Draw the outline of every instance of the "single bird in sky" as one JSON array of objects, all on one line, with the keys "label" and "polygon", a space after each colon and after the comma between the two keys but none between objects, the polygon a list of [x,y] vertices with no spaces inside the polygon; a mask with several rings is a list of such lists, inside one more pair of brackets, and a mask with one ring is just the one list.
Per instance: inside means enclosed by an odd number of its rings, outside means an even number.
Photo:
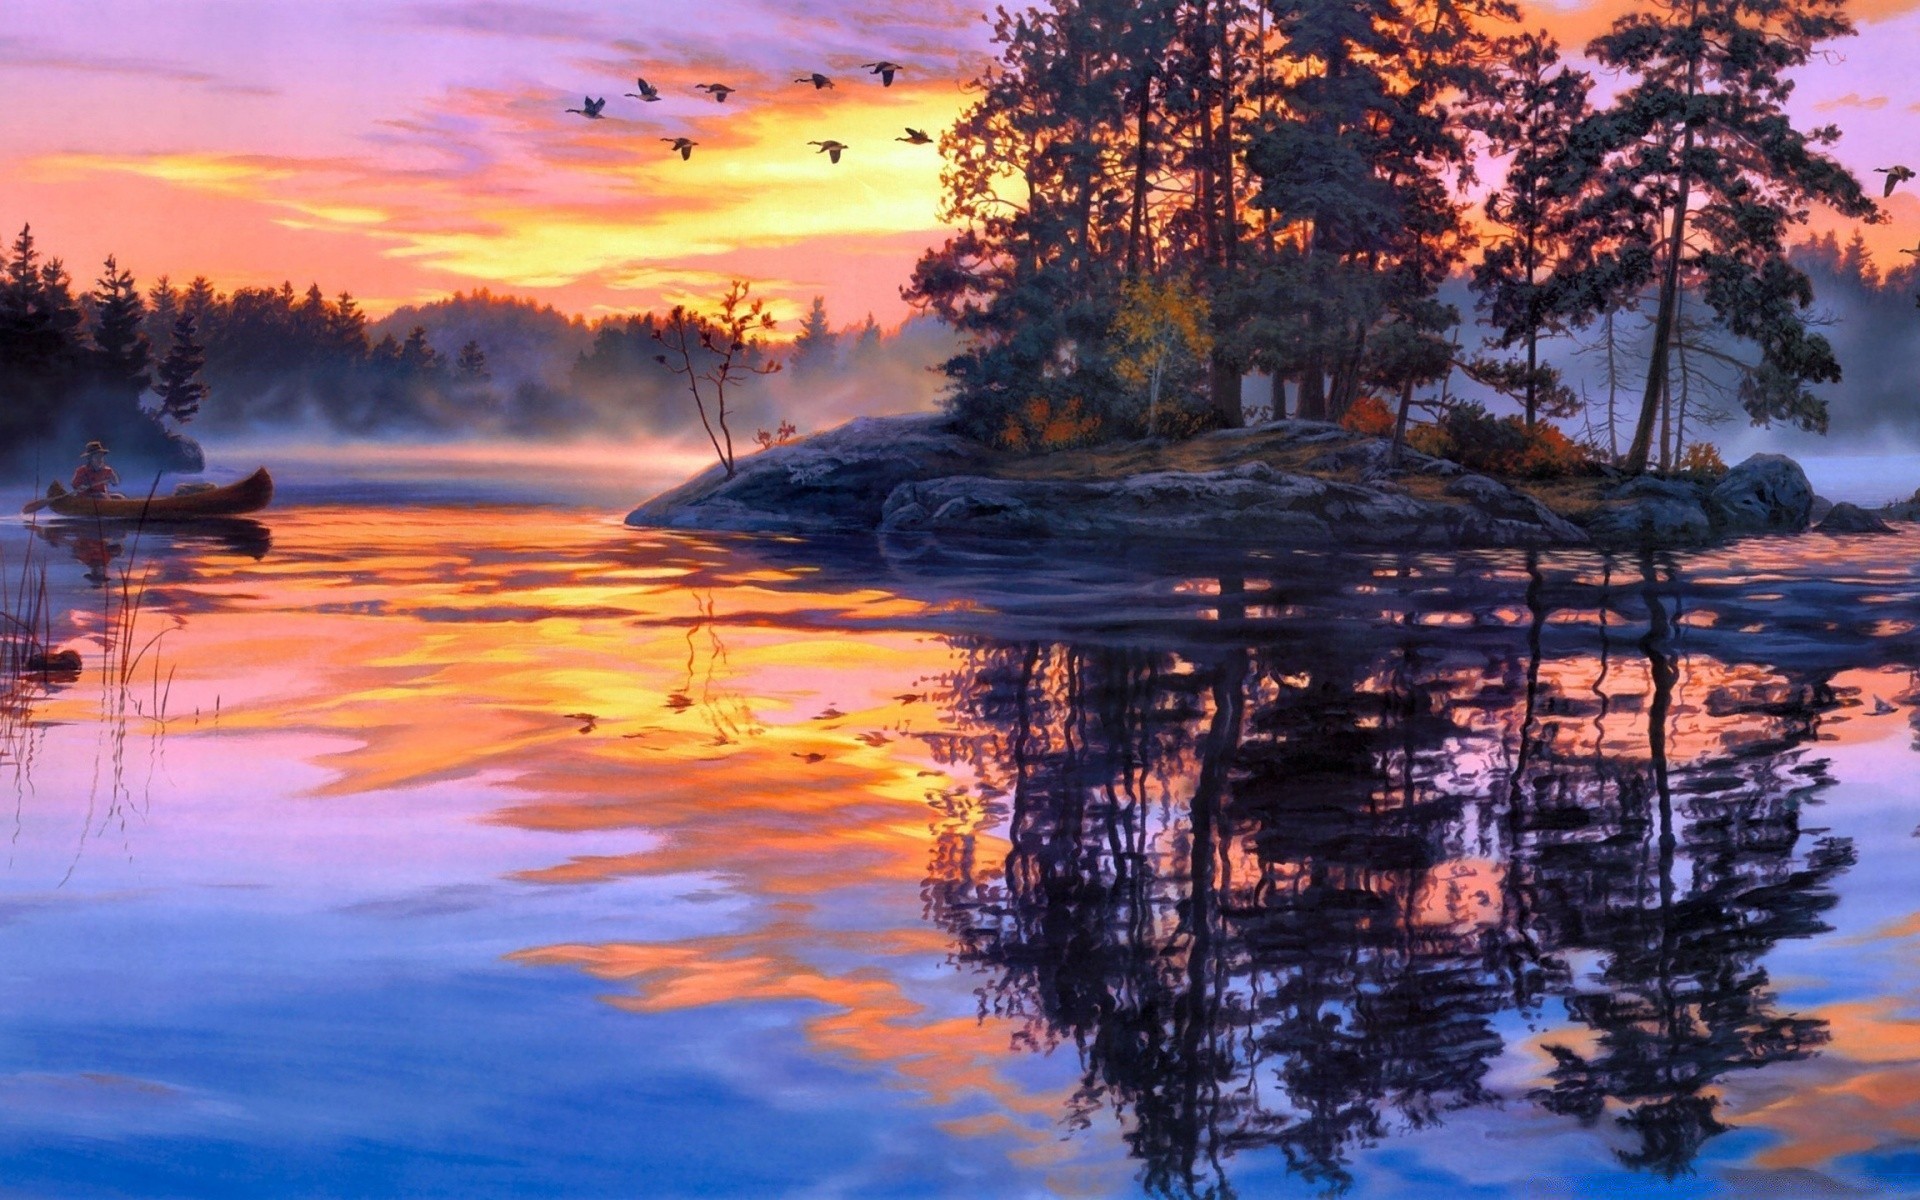
[{"label": "single bird in sky", "polygon": [[724,103],[729,95],[738,90],[725,85],[716,83],[696,85],[696,89],[708,92],[716,102]]},{"label": "single bird in sky", "polygon": [[817,90],[833,88],[834,84],[831,78],[819,72],[814,72],[808,75],[796,78],[793,82],[810,83]]},{"label": "single bird in sky", "polygon": [[839,163],[842,151],[850,147],[843,143],[830,139],[823,141],[809,141],[809,144],[819,147],[818,153],[827,153],[833,163]]},{"label": "single bird in sky", "polygon": [[658,140],[669,143],[672,150],[678,152],[684,161],[690,159],[692,149],[700,143],[683,136],[675,138],[662,138]]},{"label": "single bird in sky", "polygon": [[1884,185],[1883,198],[1889,198],[1899,184],[1915,178],[1916,174],[1914,170],[1902,165],[1896,165],[1888,168],[1874,168],[1875,172],[1885,174],[1887,178]]},{"label": "single bird in sky", "polygon": [[638,93],[625,93],[626,96],[639,99],[645,102],[657,102],[661,98],[657,87],[649,84],[644,78],[636,78],[636,84],[639,89]]},{"label": "single bird in sky", "polygon": [[583,107],[565,109],[569,113],[576,113],[588,119],[603,119],[603,112],[606,102],[606,98],[595,99],[589,96],[583,98]]},{"label": "single bird in sky", "polygon": [[903,137],[898,137],[894,140],[914,145],[922,145],[929,144],[932,140],[925,131],[911,127],[905,127],[907,136]]},{"label": "single bird in sky", "polygon": [[890,87],[894,81],[895,73],[906,68],[901,65],[885,60],[861,64],[863,68],[868,69],[870,74],[878,75],[882,78],[883,86]]}]

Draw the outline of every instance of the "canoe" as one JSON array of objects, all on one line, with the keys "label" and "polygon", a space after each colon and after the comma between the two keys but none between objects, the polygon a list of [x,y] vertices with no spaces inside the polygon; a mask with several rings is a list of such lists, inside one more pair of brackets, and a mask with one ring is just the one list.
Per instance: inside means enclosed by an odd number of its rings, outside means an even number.
[{"label": "canoe", "polygon": [[191,492],[140,497],[98,497],[73,494],[56,482],[50,486],[47,499],[29,504],[25,511],[35,511],[42,507],[61,517],[112,520],[178,521],[230,516],[257,511],[269,505],[273,495],[273,481],[264,467],[233,484]]}]

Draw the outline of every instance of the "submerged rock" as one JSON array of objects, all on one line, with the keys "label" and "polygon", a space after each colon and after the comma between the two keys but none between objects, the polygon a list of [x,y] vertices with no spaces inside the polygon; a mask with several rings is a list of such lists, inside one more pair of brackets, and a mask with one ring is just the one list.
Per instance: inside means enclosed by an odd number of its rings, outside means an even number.
[{"label": "submerged rock", "polygon": [[1815,527],[1817,532],[1833,534],[1894,533],[1893,528],[1874,514],[1851,503],[1843,502],[1832,506],[1820,523]]}]

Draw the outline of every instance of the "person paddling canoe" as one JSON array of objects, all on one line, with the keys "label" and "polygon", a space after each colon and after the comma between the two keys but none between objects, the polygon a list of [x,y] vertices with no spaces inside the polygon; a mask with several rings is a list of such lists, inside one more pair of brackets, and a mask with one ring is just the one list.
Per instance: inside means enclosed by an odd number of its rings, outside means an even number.
[{"label": "person paddling canoe", "polygon": [[117,472],[105,462],[109,452],[102,442],[94,440],[86,444],[81,462],[73,474],[70,485],[75,493],[82,496],[105,497],[111,495],[110,489],[120,483]]}]

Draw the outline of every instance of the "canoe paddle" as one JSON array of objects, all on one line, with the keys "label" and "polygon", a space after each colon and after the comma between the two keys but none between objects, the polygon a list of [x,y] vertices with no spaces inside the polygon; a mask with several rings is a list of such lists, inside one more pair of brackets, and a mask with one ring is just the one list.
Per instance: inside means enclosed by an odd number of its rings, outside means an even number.
[{"label": "canoe paddle", "polygon": [[30,514],[35,513],[46,507],[54,500],[67,495],[66,491],[56,482],[51,486],[47,495],[29,501],[21,510],[23,514]]}]

